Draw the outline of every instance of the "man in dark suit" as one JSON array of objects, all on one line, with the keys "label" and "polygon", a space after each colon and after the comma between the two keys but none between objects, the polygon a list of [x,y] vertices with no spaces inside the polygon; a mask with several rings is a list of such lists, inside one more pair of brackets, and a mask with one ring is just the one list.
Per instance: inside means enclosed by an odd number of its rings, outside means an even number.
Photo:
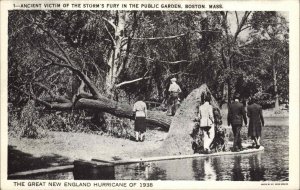
[{"label": "man in dark suit", "polygon": [[248,118],[249,116],[249,121],[248,136],[251,137],[254,142],[255,147],[258,148],[260,147],[260,141],[262,126],[264,126],[264,121],[262,111],[262,107],[258,104],[257,104],[255,99],[250,99],[248,103],[247,112]]},{"label": "man in dark suit", "polygon": [[228,110],[228,117],[227,115],[228,126],[232,125],[232,129],[234,137],[233,147],[233,151],[238,152],[243,149],[242,148],[240,133],[242,127],[243,121],[243,119],[245,124],[247,127],[247,119],[245,109],[242,103],[239,102],[239,96],[237,93],[234,97],[234,102],[229,105]]}]

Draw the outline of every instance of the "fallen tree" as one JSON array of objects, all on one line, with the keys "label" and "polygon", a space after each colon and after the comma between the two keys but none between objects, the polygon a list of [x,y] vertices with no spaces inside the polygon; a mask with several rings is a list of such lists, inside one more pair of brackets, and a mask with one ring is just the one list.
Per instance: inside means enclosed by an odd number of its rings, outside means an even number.
[{"label": "fallen tree", "polygon": [[[42,99],[35,96],[33,92],[30,93],[22,91],[25,95],[33,97],[36,101],[44,106],[48,110],[64,111],[79,110],[84,110],[96,112],[105,112],[118,117],[123,118],[134,119],[134,113],[132,110],[132,106],[128,104],[120,103],[111,99],[107,98],[103,96],[97,92],[97,99],[92,95],[85,92],[81,92],[74,96],[72,100],[67,98],[68,97],[53,95],[49,89],[42,84],[36,84],[43,88],[50,93],[50,96],[46,97]],[[167,116],[164,112],[160,111],[148,111],[147,123],[150,125],[161,127],[165,129],[165,130],[169,129],[171,122],[173,117]],[[83,89],[81,84],[81,86],[78,90]],[[17,88],[14,89],[21,91]]]},{"label": "fallen tree", "polygon": [[[158,151],[152,154],[161,155],[178,155],[182,154],[183,155],[194,154],[194,150],[192,148],[192,143],[193,139],[191,135],[193,131],[195,125],[194,118],[197,117],[198,111],[197,109],[200,104],[202,100],[201,94],[204,93],[210,92],[206,84],[203,84],[198,88],[192,91],[182,103],[180,107],[177,111],[172,121],[170,126],[169,133],[162,146]],[[216,100],[212,96],[212,100],[211,105],[218,108],[218,104]]]},{"label": "fallen tree", "polygon": [[[132,105],[122,104],[112,98],[118,95],[117,89],[136,82],[150,79],[156,76],[151,76],[151,71],[145,71],[143,75],[137,74],[137,76],[127,77],[130,73],[126,73],[129,69],[125,72],[131,62],[133,41],[148,40],[175,40],[186,35],[164,36],[156,38],[136,38],[135,35],[138,25],[138,19],[137,12],[116,11],[107,15],[90,11],[82,13],[94,18],[90,19],[96,23],[95,26],[87,25],[88,30],[85,41],[92,37],[87,34],[96,33],[94,37],[101,36],[100,41],[104,43],[93,44],[94,40],[91,41],[91,51],[86,51],[87,46],[83,43],[76,44],[77,36],[70,35],[62,32],[61,28],[52,27],[47,22],[40,18],[41,14],[33,15],[29,14],[23,15],[16,14],[20,22],[24,24],[30,40],[23,43],[12,44],[14,53],[26,49],[25,53],[28,60],[22,62],[28,71],[23,76],[31,76],[21,81],[15,82],[14,79],[20,76],[17,64],[13,65],[17,61],[10,61],[15,69],[16,76],[11,77],[9,87],[15,97],[20,97],[19,93],[14,93],[13,88],[34,99],[48,110],[58,110],[62,111],[75,110],[88,110],[96,114],[100,112],[105,112],[119,117],[133,119]],[[156,111],[149,111],[147,120],[149,124],[162,127],[168,129],[170,125],[172,118],[167,116],[162,112]],[[163,60],[162,63],[167,64],[178,64],[182,62],[189,62],[188,60],[172,61]],[[74,15],[65,14],[66,18],[60,18],[63,22],[69,18],[73,19]],[[53,19],[56,16],[49,12],[49,19]],[[62,94],[59,91],[65,88],[68,93]],[[127,27],[131,27],[130,32],[124,32]],[[10,35],[11,44],[14,38]],[[58,83],[58,78],[62,80],[62,83]],[[146,58],[148,54],[141,56]],[[142,70],[138,66],[137,71]],[[120,77],[123,73],[125,78]],[[107,20],[108,15],[112,15]],[[76,28],[76,33],[80,30]],[[152,62],[157,60],[152,58]],[[18,59],[23,60],[22,56]],[[33,31],[35,35],[31,35]],[[72,40],[72,36],[76,38]],[[16,53],[15,56],[20,55]]]}]

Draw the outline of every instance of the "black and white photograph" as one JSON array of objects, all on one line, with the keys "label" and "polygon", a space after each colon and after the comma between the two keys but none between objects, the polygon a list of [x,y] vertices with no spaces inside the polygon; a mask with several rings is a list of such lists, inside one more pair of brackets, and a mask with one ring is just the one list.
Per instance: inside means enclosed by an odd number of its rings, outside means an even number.
[{"label": "black and white photograph", "polygon": [[[40,8],[37,2],[29,4],[15,3],[7,13],[7,108],[7,135],[6,154],[0,157],[7,157],[6,173],[7,181],[27,180],[26,186],[43,186],[43,180],[53,180],[66,188],[129,188],[125,181],[141,181],[133,188],[152,189],[155,181],[249,181],[260,182],[260,188],[264,187],[264,182],[278,182],[286,186],[291,178],[291,168],[290,135],[299,123],[291,125],[290,114],[291,81],[290,58],[290,15],[288,11],[251,11],[206,10],[201,3],[159,4],[160,8],[170,8],[170,10],[159,10],[154,3],[139,4],[140,10],[130,8],[128,4],[111,4],[109,9],[105,9],[109,4],[94,1],[87,4],[81,3],[78,8],[88,8],[84,10],[74,8],[69,10]],[[108,183],[100,180],[115,180]]]}]

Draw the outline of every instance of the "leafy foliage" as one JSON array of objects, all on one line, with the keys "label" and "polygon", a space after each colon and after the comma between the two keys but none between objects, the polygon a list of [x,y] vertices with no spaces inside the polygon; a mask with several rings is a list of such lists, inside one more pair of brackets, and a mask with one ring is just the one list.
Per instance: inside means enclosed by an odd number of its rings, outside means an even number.
[{"label": "leafy foliage", "polygon": [[[268,93],[272,95],[265,104],[271,106],[276,99],[288,100],[289,88],[288,67],[289,61],[289,34],[288,21],[278,12],[238,12],[148,11],[64,11],[60,10],[30,11],[14,10],[9,12],[8,25],[9,42],[8,51],[8,67],[9,101],[15,108],[22,109],[30,99],[49,99],[49,93],[53,97],[60,96],[62,101],[74,99],[81,81],[75,71],[58,65],[66,63],[59,57],[65,57],[70,64],[88,77],[100,93],[119,102],[133,103],[138,95],[143,95],[148,100],[161,102],[167,98],[169,81],[171,77],[176,77],[183,91],[182,99],[191,91],[206,82],[213,95],[219,102],[230,101],[234,93],[240,93],[244,99],[259,94]],[[31,115],[36,121],[39,117],[54,121],[50,124],[53,130],[68,131],[83,131],[88,132],[91,128],[102,130],[99,123],[82,119],[89,115],[83,111],[65,114]],[[130,125],[125,121],[119,125],[126,129]],[[82,89],[87,93],[91,93],[91,89],[86,86]],[[102,122],[102,126],[113,127],[110,123]],[[96,118],[93,112],[88,117]],[[26,136],[37,136],[34,132]],[[11,126],[18,125],[12,121]],[[233,30],[233,25],[238,26]]]},{"label": "leafy foliage", "polygon": [[17,137],[20,137],[35,138],[33,139],[45,137],[47,135],[46,130],[45,132],[47,120],[44,119],[39,117],[40,116],[34,104],[34,101],[31,100],[27,102],[27,103],[23,108],[21,112],[20,111],[20,116],[18,117],[17,113],[12,110],[9,110],[8,131],[10,135]]}]

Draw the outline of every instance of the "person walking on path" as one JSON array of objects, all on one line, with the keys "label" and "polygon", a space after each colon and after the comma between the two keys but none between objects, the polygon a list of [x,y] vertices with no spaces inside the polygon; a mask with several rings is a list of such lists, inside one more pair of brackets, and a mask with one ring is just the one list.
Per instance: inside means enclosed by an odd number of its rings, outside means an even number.
[{"label": "person walking on path", "polygon": [[171,84],[168,91],[169,91],[169,97],[168,106],[167,115],[171,115],[171,116],[175,115],[176,111],[178,107],[179,95],[182,91],[180,87],[176,82],[176,78],[172,78],[171,80]]},{"label": "person walking on path", "polygon": [[250,99],[247,109],[247,116],[249,117],[248,136],[249,137],[254,141],[253,146],[254,147],[259,148],[260,146],[260,141],[262,126],[264,126],[264,120],[262,112],[262,108],[259,104],[258,105],[254,99]]},{"label": "person walking on path", "polygon": [[145,135],[144,137],[144,133],[146,130],[146,125],[147,111],[147,107],[145,102],[143,102],[141,98],[134,104],[133,110],[135,113],[135,123],[134,130],[136,134],[136,141],[144,141]]},{"label": "person walking on path", "polygon": [[240,132],[242,127],[243,121],[243,119],[245,124],[247,127],[247,119],[245,109],[242,103],[239,102],[239,96],[237,93],[234,98],[234,102],[228,106],[228,114],[227,118],[228,126],[232,126],[233,135],[234,135],[233,147],[233,151],[238,152],[241,150],[242,150],[242,145],[241,141]]},{"label": "person walking on path", "polygon": [[210,145],[212,142],[214,138],[215,134],[214,122],[213,107],[210,105],[211,97],[210,95],[206,95],[204,104],[199,107],[200,129],[201,128],[203,131],[204,135],[203,139],[204,145],[203,145],[205,153],[209,153],[211,151],[210,149]]}]

